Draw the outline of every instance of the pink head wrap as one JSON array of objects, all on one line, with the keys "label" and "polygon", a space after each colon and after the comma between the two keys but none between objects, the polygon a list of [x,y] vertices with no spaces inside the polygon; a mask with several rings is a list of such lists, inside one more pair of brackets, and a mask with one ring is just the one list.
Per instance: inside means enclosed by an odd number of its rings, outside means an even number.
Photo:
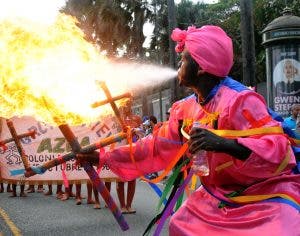
[{"label": "pink head wrap", "polygon": [[189,52],[193,58],[205,72],[221,77],[227,76],[233,64],[233,51],[232,40],[220,27],[209,25],[198,28],[192,26],[188,27],[188,30],[181,30],[178,28],[174,29],[171,36],[172,40],[177,41],[176,52],[182,52],[186,48]]}]

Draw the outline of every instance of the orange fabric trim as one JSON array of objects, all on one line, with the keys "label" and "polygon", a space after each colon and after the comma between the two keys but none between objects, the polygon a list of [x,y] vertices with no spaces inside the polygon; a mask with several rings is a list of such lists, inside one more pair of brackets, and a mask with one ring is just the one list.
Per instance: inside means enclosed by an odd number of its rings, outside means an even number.
[{"label": "orange fabric trim", "polygon": [[275,172],[274,171],[274,175],[277,175],[285,169],[288,164],[291,157],[290,147],[289,149],[290,144],[288,144],[287,147],[287,152],[284,159],[282,161]]},{"label": "orange fabric trim", "polygon": [[229,161],[227,162],[226,162],[216,167],[215,170],[216,171],[218,172],[232,165],[233,165],[233,161]]},{"label": "orange fabric trim", "polygon": [[259,120],[256,120],[249,111],[249,110],[244,109],[246,110],[243,110],[242,112],[243,116],[250,122],[252,128],[256,128],[264,126],[266,124],[272,120],[272,117],[268,115]]},{"label": "orange fabric trim", "polygon": [[[188,198],[190,194],[190,190],[188,185],[186,185],[185,187],[185,191]],[[185,180],[187,176],[187,171],[186,168],[183,172],[184,178]]]},{"label": "orange fabric trim", "polygon": [[157,126],[157,128],[153,131],[153,135],[158,134],[159,132],[160,136],[167,137],[168,137],[168,126],[167,124],[169,123],[162,123],[161,126]]},{"label": "orange fabric trim", "polygon": [[184,143],[175,157],[170,163],[161,175],[160,175],[156,178],[151,180],[146,178],[142,175],[145,175],[140,171],[134,158],[132,144],[132,136],[130,127],[128,127],[127,132],[127,140],[129,145],[130,151],[130,156],[131,160],[134,164],[136,168],[140,173],[140,178],[146,182],[154,183],[158,183],[159,182],[171,171],[178,161],[185,153],[188,148],[188,144],[186,143]]},{"label": "orange fabric trim", "polygon": [[163,173],[156,178],[151,180],[147,179],[142,176],[141,175],[141,179],[147,182],[153,183],[157,183],[159,182],[171,171],[178,161],[185,153],[188,148],[188,144],[186,143],[185,142],[178,152],[174,159],[172,159],[172,160],[163,172]]}]

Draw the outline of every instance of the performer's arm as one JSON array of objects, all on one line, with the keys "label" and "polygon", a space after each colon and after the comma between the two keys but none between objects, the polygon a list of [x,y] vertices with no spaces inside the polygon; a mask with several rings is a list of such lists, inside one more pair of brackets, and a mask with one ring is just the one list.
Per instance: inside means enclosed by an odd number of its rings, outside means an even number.
[{"label": "performer's arm", "polygon": [[108,165],[111,170],[121,178],[126,181],[134,179],[142,175],[162,170],[169,164],[179,151],[183,144],[179,137],[178,130],[178,121],[175,117],[171,115],[170,120],[166,122],[151,135],[149,135],[142,139],[132,144],[119,147],[107,152],[102,157],[100,153],[100,162],[99,158],[93,155],[77,155],[78,160],[91,160],[93,164]]},{"label": "performer's arm", "polygon": [[[259,175],[264,178],[267,177],[272,176],[276,173],[281,173],[285,171],[289,171],[295,166],[295,158],[287,137],[283,134],[263,134],[237,138],[237,143],[251,150],[249,157],[243,161],[233,158],[234,165],[240,172],[250,176],[254,174]],[[281,123],[272,119],[268,112],[265,102],[261,96],[253,92],[246,92],[236,100],[228,112],[229,116],[228,119],[230,122],[231,127],[228,129],[241,130],[245,130],[257,128],[272,127],[281,127]]]}]

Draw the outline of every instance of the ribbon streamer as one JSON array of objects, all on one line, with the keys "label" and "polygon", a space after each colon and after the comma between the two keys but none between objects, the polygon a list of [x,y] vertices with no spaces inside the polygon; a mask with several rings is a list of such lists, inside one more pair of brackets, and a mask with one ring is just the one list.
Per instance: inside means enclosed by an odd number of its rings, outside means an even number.
[{"label": "ribbon streamer", "polygon": [[187,177],[182,184],[175,194],[173,198],[163,214],[155,231],[154,236],[159,236],[163,227],[164,224],[168,217],[170,216],[173,209],[177,200],[184,191],[185,188],[190,181],[194,173],[192,172],[194,171],[190,171]]}]

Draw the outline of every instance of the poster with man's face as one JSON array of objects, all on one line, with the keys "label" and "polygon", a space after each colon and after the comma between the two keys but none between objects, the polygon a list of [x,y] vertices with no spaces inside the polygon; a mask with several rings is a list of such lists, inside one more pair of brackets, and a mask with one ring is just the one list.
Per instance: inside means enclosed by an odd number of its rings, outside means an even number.
[{"label": "poster with man's face", "polygon": [[289,116],[291,106],[296,103],[300,103],[300,73],[299,50],[297,47],[292,47],[279,46],[273,47],[272,56],[272,69],[273,67],[272,82],[273,86],[272,91],[272,95],[274,111],[285,117]]}]

